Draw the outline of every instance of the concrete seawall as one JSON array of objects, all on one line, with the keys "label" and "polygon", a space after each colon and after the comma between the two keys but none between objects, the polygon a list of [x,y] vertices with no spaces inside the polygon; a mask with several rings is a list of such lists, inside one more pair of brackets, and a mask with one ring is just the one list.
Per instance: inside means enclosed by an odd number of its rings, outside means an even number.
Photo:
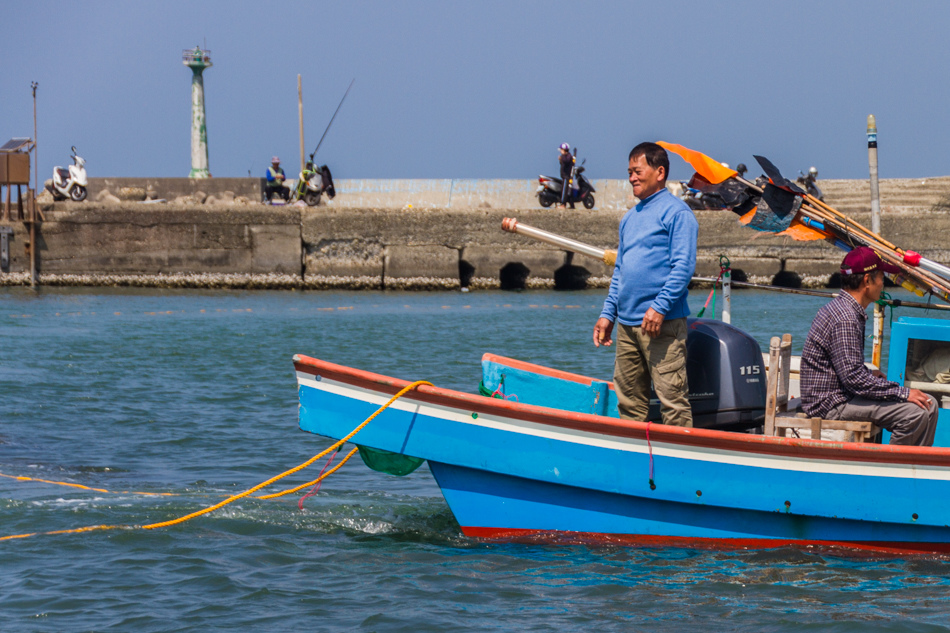
[{"label": "concrete seawall", "polygon": [[[516,287],[605,285],[611,271],[604,264],[501,231],[502,218],[513,215],[523,222],[605,248],[616,247],[618,225],[626,207],[629,188],[623,181],[609,181],[604,191],[615,191],[614,203],[589,210],[554,210],[530,204],[532,181],[482,181],[470,186],[456,179],[427,189],[405,184],[434,181],[365,181],[361,189],[340,180],[341,192],[332,204],[312,207],[227,204],[58,203],[46,206],[37,238],[41,284],[92,284],[268,286],[312,288],[401,288]],[[740,226],[729,211],[697,211],[700,227],[697,275],[716,275],[720,254],[755,280],[768,282],[779,271],[792,271],[819,285],[837,270],[842,253],[824,242],[796,242]],[[937,204],[950,190],[950,177],[925,181],[882,181],[883,234],[897,244],[904,245],[938,261],[950,261],[950,249],[945,240],[950,224],[950,212]],[[867,226],[871,221],[860,205],[868,183],[859,181],[822,181],[828,202]],[[7,223],[15,231],[10,237],[10,266],[0,274],[0,285],[29,283],[28,231],[22,223]],[[223,179],[214,179],[215,184],[229,185],[250,199],[255,195],[253,187],[242,190]],[[386,202],[388,206],[347,206],[348,201]],[[509,199],[525,203],[521,208],[492,206]],[[116,180],[110,186],[144,186]],[[192,181],[214,195],[206,181]],[[179,184],[181,195],[191,195]]]}]

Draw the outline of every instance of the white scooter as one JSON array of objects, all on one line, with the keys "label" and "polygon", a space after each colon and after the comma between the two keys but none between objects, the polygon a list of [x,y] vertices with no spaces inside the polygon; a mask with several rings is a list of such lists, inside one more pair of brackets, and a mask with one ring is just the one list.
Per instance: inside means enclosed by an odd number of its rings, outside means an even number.
[{"label": "white scooter", "polygon": [[64,200],[68,198],[77,202],[85,201],[87,194],[88,179],[84,159],[77,155],[75,145],[71,148],[73,153],[72,157],[74,164],[67,169],[60,166],[54,167],[52,180],[46,182],[46,187],[55,200]]}]

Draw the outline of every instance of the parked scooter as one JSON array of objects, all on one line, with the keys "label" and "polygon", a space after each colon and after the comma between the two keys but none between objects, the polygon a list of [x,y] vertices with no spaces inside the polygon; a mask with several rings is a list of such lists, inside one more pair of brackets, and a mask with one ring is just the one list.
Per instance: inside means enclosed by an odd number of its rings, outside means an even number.
[{"label": "parked scooter", "polygon": [[46,182],[46,187],[55,200],[61,200],[70,199],[77,202],[85,201],[87,194],[88,179],[84,159],[77,155],[75,145],[71,148],[73,153],[72,157],[74,164],[67,169],[60,166],[54,167],[52,180]]},{"label": "parked scooter", "polygon": [[[593,194],[596,190],[584,175],[586,159],[579,165],[574,167],[571,179],[574,185],[569,193],[568,202],[576,203],[581,202],[586,209],[592,209],[596,203]],[[561,201],[561,193],[564,185],[560,178],[541,175],[538,179],[539,185],[536,194],[542,207],[548,208]]]},{"label": "parked scooter", "polygon": [[799,171],[800,176],[795,180],[799,185],[806,190],[807,193],[818,200],[823,201],[823,193],[817,185],[816,183],[818,175],[818,170],[813,166],[809,168],[807,175]]},{"label": "parked scooter", "polygon": [[316,167],[312,162],[308,162],[303,172],[300,173],[296,187],[292,197],[292,201],[302,200],[309,206],[315,206],[319,204],[321,197],[324,193],[332,200],[336,194],[330,170],[326,165]]}]

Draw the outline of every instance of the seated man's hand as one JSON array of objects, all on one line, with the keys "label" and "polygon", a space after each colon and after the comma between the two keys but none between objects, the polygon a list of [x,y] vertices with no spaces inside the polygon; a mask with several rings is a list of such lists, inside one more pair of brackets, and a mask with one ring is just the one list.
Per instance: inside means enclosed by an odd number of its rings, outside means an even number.
[{"label": "seated man's hand", "polygon": [[910,393],[908,397],[908,402],[911,402],[925,409],[929,409],[932,402],[931,398],[925,393],[917,389],[910,389]]},{"label": "seated man's hand", "polygon": [[605,346],[610,346],[612,343],[611,334],[613,326],[613,322],[606,318],[600,317],[596,323],[593,332],[593,340],[595,347],[599,347],[602,343]]},{"label": "seated man's hand", "polygon": [[653,338],[659,337],[660,333],[661,327],[665,317],[656,311],[651,306],[647,311],[642,321],[641,328],[644,333]]}]

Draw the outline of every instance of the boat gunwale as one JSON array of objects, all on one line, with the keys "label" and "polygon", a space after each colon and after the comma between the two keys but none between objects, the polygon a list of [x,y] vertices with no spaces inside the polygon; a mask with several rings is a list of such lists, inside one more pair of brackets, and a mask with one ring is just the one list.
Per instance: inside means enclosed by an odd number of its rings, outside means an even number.
[{"label": "boat gunwale", "polygon": [[[493,398],[423,384],[401,398],[449,408],[496,415],[555,428],[562,428],[630,439],[646,440],[649,432],[650,441],[699,448],[821,460],[849,461],[899,465],[950,467],[950,448],[907,446],[843,442],[749,434],[698,428],[671,426],[562,410]],[[296,371],[379,392],[383,394],[394,395],[412,382],[297,354],[293,358]]]},{"label": "boat gunwale", "polygon": [[482,362],[488,361],[516,369],[530,372],[545,376],[573,382],[587,386],[591,386],[595,383],[606,383],[608,389],[612,391],[616,389],[612,381],[607,381],[574,373],[547,367],[489,352],[485,352],[482,357]]}]

